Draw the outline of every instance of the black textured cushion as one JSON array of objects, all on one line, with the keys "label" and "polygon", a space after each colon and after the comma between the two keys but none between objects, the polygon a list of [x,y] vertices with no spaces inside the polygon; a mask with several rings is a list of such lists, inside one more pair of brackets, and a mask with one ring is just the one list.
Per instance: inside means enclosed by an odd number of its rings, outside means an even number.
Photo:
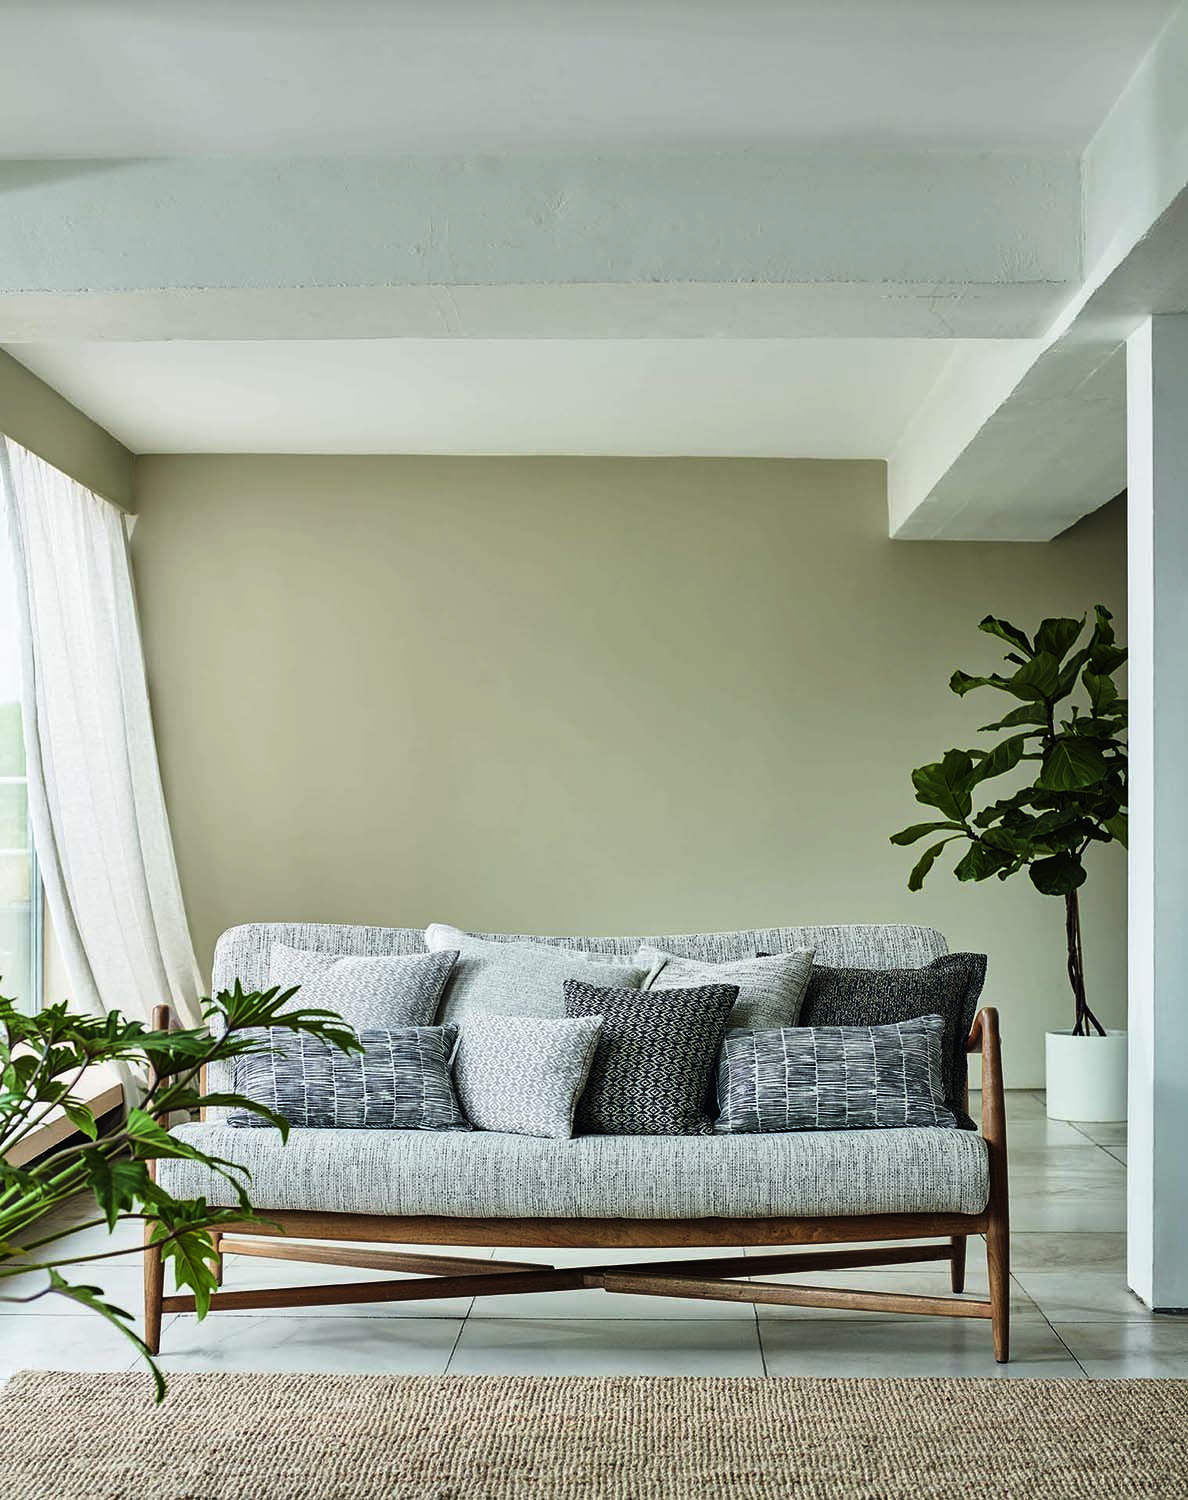
[{"label": "black textured cushion", "polygon": [[923,967],[910,969],[863,969],[814,966],[798,1024],[805,1027],[835,1026],[868,1027],[915,1019],[927,1015],[940,1015],[944,1022],[941,1062],[945,1103],[965,1128],[974,1128],[965,1110],[967,1059],[965,1046],[985,979],[986,955],[967,953],[942,955]]},{"label": "black textured cushion", "polygon": [[729,1013],[739,995],[736,985],[710,985],[690,989],[649,992],[597,987],[569,978],[564,985],[566,1012],[571,1017],[602,1015],[603,1022],[588,1081],[577,1107],[575,1126],[580,1132],[631,1135],[682,1135],[711,1133],[714,1125],[704,1106]]},{"label": "black textured cushion", "polygon": [[956,1127],[959,1122],[944,1103],[941,1076],[942,1017],[933,1015],[915,1020],[873,1027],[798,1027],[727,1033],[719,1061],[718,1092],[722,1111],[716,1130],[733,1133],[941,1126]]},{"label": "black textured cushion", "polygon": [[[273,1027],[268,1033],[275,1050],[238,1058],[236,1068],[237,1091],[279,1112],[294,1127],[358,1129],[468,1130],[472,1127],[458,1104],[449,1069],[457,1028],[446,1026],[358,1031],[363,1053],[344,1053],[311,1036]],[[269,1121],[246,1110],[230,1113],[227,1123],[238,1126],[267,1126]]]}]

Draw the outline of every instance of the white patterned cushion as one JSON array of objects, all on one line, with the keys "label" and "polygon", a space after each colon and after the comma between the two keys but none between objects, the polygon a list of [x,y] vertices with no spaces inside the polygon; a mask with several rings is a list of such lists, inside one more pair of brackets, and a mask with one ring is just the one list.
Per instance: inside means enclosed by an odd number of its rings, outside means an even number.
[{"label": "white patterned cushion", "polygon": [[578,976],[592,984],[638,989],[646,972],[624,960],[538,944],[494,941],[475,937],[443,924],[434,924],[425,930],[425,940],[430,951],[454,950],[459,954],[446,988],[438,1018],[442,1023],[464,1025],[477,1015],[494,1014],[565,1018],[566,1011],[562,986],[565,979]]},{"label": "white patterned cushion", "polygon": [[454,1062],[454,1081],[462,1107],[473,1126],[479,1129],[558,1139],[571,1137],[576,1103],[586,1083],[602,1023],[601,1016],[566,1019],[489,1015],[472,1017],[461,1030]]},{"label": "white patterned cushion", "polygon": [[926,1016],[915,1020],[875,1027],[792,1027],[773,1030],[727,1033],[719,1061],[718,1092],[722,1112],[715,1129],[731,1133],[942,1126],[957,1128],[957,1118],[945,1107],[940,1057],[945,1024],[941,1016]]},{"label": "white patterned cushion", "polygon": [[297,1005],[332,1010],[357,1030],[409,1026],[431,1026],[457,954],[445,950],[423,955],[368,957],[297,949],[278,942],[272,946],[269,965],[269,986],[300,986]]},{"label": "white patterned cushion", "polygon": [[728,1029],[760,1030],[796,1025],[812,970],[815,950],[808,948],[787,953],[710,963],[671,954],[650,946],[640,946],[635,956],[637,965],[648,969],[645,990],[674,990],[710,984],[729,984],[738,986],[738,997],[727,1021]]},{"label": "white patterned cushion", "polygon": [[[237,1058],[240,1092],[283,1115],[293,1127],[347,1130],[468,1130],[472,1128],[458,1105],[448,1068],[456,1034],[453,1027],[411,1027],[357,1032],[364,1051],[344,1053],[307,1034],[272,1027],[267,1034],[277,1045],[271,1053],[255,1053]],[[235,1111],[228,1116],[230,1126],[268,1127],[267,1119],[247,1111]]]},{"label": "white patterned cushion", "polygon": [[729,1013],[739,994],[734,985],[714,985],[659,994],[616,988],[601,988],[573,979],[565,981],[565,1004],[570,1016],[602,1016],[602,1027],[585,1091],[577,1106],[576,1125],[579,1130],[611,1134],[675,1135],[711,1132],[714,1124],[705,1107],[714,1065]]}]

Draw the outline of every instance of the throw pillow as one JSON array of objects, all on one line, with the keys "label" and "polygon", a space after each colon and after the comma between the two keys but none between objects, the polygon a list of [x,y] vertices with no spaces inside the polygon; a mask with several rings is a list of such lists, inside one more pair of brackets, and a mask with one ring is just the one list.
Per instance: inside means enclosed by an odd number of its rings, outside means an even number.
[{"label": "throw pillow", "polygon": [[649,970],[643,988],[647,990],[673,990],[715,983],[736,984],[740,993],[726,1024],[731,1029],[760,1030],[796,1025],[811,974],[814,949],[795,950],[782,954],[710,963],[673,955],[652,947],[641,946],[634,957],[637,964]]},{"label": "throw pillow", "polygon": [[643,993],[627,988],[601,988],[572,978],[564,984],[566,1010],[571,1017],[602,1015],[603,1022],[586,1089],[577,1106],[576,1125],[580,1131],[628,1135],[685,1135],[711,1133],[714,1126],[704,1107],[716,1057],[738,990],[736,985],[710,985],[693,989]]},{"label": "throw pillow", "polygon": [[726,1034],[719,1063],[718,1093],[722,1109],[716,1130],[737,1133],[945,1126],[955,1128],[959,1122],[944,1103],[941,1075],[941,1047],[945,1024],[941,1016],[933,1015],[911,1021],[871,1027],[797,1027]]},{"label": "throw pillow", "polygon": [[431,952],[450,948],[459,954],[446,988],[438,1018],[443,1023],[465,1025],[478,1015],[493,1014],[564,1018],[566,1011],[562,986],[566,978],[579,977],[588,983],[637,990],[646,975],[643,969],[576,950],[543,945],[477,938],[438,923],[426,929],[426,943]]},{"label": "throw pillow", "polygon": [[454,1082],[462,1106],[472,1125],[478,1129],[557,1139],[572,1137],[575,1107],[586,1083],[602,1023],[601,1015],[568,1019],[488,1015],[474,1017],[461,1030],[454,1065]]},{"label": "throw pillow", "polygon": [[[358,1031],[363,1053],[343,1053],[313,1037],[272,1027],[267,1034],[277,1044],[274,1051],[237,1058],[239,1091],[282,1114],[294,1128],[446,1130],[467,1130],[471,1128],[457,1101],[448,1067],[456,1035],[453,1027],[411,1027],[387,1030],[371,1029]],[[235,1126],[267,1126],[268,1121],[247,1111],[232,1111],[227,1122]]]},{"label": "throw pillow", "polygon": [[979,954],[961,953],[940,956],[921,968],[875,970],[814,966],[798,1024],[805,1026],[872,1026],[913,1019],[934,1013],[945,1021],[941,1060],[944,1102],[965,1128],[975,1128],[965,1109],[967,1062],[965,1047],[985,978],[987,957]]},{"label": "throw pillow", "polygon": [[331,1010],[357,1029],[432,1026],[441,996],[457,956],[456,950],[404,956],[357,956],[298,949],[277,943],[272,946],[269,957],[269,984],[277,987],[301,986],[296,1004]]}]

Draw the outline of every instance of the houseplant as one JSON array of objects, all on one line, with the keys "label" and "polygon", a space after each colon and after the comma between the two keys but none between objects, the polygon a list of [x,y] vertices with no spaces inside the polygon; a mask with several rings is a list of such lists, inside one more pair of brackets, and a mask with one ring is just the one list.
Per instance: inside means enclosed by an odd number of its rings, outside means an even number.
[{"label": "houseplant", "polygon": [[[1087,638],[1085,617],[1044,619],[1031,639],[1021,628],[989,615],[978,628],[1010,646],[1004,658],[1013,670],[980,677],[956,670],[948,685],[959,696],[987,686],[1017,701],[1017,706],[979,731],[1005,735],[989,748],[949,749],[940,760],[912,772],[917,801],[941,813],[941,819],[909,826],[891,837],[892,844],[910,845],[938,833],[911,870],[908,888],[916,892],[948,844],[964,846],[953,873],[962,881],[1004,880],[1024,869],[1038,892],[1064,900],[1068,979],[1074,1002],[1072,1030],[1047,1033],[1048,1115],[1069,1119],[1115,1119],[1125,1117],[1125,1032],[1107,1032],[1089,1005],[1086,992],[1079,895],[1086,878],[1085,857],[1094,846],[1127,840],[1127,706],[1113,679],[1128,655],[1116,642],[1110,612],[1098,604]],[[1010,776],[1009,791],[989,784]],[[975,801],[993,797],[975,811]]]},{"label": "houseplant", "polygon": [[[177,1284],[193,1290],[198,1318],[204,1317],[216,1285],[217,1254],[210,1230],[252,1217],[246,1170],[166,1133],[170,1112],[195,1111],[206,1105],[232,1106],[261,1116],[287,1136],[288,1122],[260,1103],[237,1094],[204,1092],[198,1078],[205,1063],[271,1049],[269,1030],[308,1033],[341,1050],[362,1050],[353,1032],[332,1012],[299,1007],[286,1009],[297,989],[245,993],[238,984],[202,1007],[213,1027],[157,1033],[115,1011],[102,1018],[73,1014],[63,1002],[26,1016],[12,1001],[0,997],[0,1301],[31,1304],[47,1296],[63,1296],[104,1317],[128,1337],[149,1364],[159,1401],[165,1390],[162,1374],[134,1329],[132,1315],[110,1303],[100,1288],[73,1280],[76,1266],[130,1252],[118,1249],[82,1256],[70,1255],[69,1239],[82,1229],[141,1219],[174,1268]],[[100,1134],[94,1114],[73,1094],[87,1068],[114,1060],[149,1074],[147,1092],[114,1129]],[[237,1207],[213,1208],[202,1198],[178,1199],[154,1182],[150,1163],[162,1157],[186,1158],[208,1165],[231,1185]],[[60,1107],[82,1139],[27,1167],[10,1166],[4,1156]],[[81,1192],[94,1199],[96,1216],[87,1223],[63,1226],[54,1211]],[[14,1278],[44,1272],[45,1282],[18,1296]]]}]

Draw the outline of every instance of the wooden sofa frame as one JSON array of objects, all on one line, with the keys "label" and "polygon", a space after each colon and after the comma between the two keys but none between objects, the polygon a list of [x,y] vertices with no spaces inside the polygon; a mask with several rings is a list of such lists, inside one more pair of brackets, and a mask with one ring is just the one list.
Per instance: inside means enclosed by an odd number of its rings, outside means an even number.
[{"label": "wooden sofa frame", "polygon": [[[989,1194],[986,1209],[978,1214],[934,1213],[779,1219],[637,1219],[395,1217],[261,1208],[278,1227],[251,1222],[226,1226],[215,1234],[220,1285],[225,1254],[422,1274],[416,1279],[216,1292],[211,1299],[211,1310],[293,1307],[439,1299],[588,1288],[671,1297],[986,1319],[991,1320],[995,1360],[1009,1360],[1009,1224],[1005,1110],[997,1010],[985,1007],[976,1017],[965,1049],[982,1057],[982,1133],[989,1156]],[[746,1278],[799,1271],[901,1265],[948,1260],[953,1294],[964,1291],[967,1240],[972,1235],[986,1236],[989,1300],[768,1282]],[[343,1246],[349,1243],[555,1248],[773,1246],[771,1253],[569,1267]],[[162,1314],[196,1310],[192,1294],[165,1295],[162,1255],[146,1236],[144,1259],[145,1340],[152,1352],[159,1352]],[[943,1243],[871,1247],[870,1242],[943,1237]],[[169,1008],[162,1006],[153,1017],[158,1030],[169,1027]],[[327,1244],[278,1243],[283,1234]],[[845,1248],[792,1249],[788,1246],[837,1246]]]}]

